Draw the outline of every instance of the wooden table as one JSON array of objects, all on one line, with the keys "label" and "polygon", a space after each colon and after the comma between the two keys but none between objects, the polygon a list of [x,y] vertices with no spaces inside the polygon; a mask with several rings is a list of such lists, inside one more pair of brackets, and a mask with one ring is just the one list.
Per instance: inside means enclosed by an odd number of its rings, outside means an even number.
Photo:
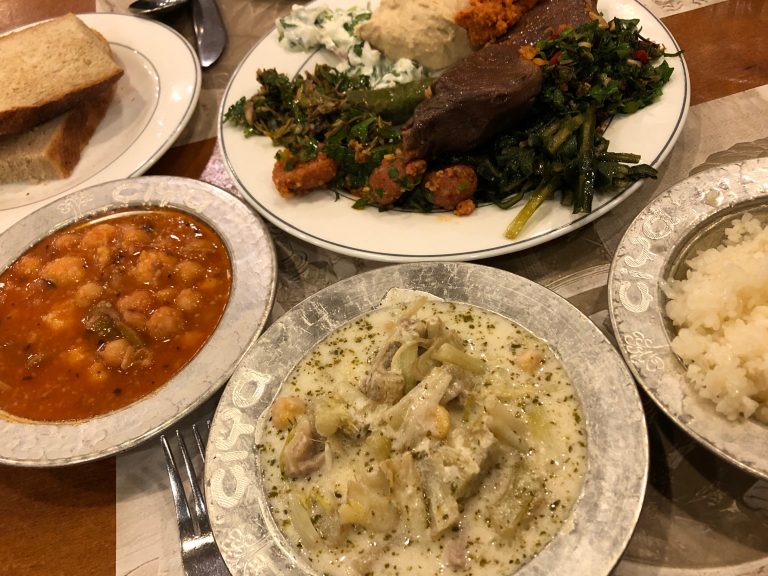
[{"label": "wooden table", "polygon": [[[116,572],[116,458],[60,469],[29,469],[0,467],[0,575],[108,575]],[[665,17],[663,21],[684,49],[691,76],[692,105],[694,109],[718,99],[768,84],[768,45],[761,39],[768,24],[768,3],[764,0],[727,0]],[[0,32],[34,21],[68,12],[90,12],[98,8],[94,0],[0,0]],[[148,173],[200,178],[214,153],[215,138],[172,147]],[[547,263],[547,275],[571,273],[589,265],[587,259],[570,259],[570,264],[558,263],[551,245],[535,249],[524,257]],[[499,258],[484,263],[505,267],[541,281],[535,269],[522,270],[509,259]],[[288,9],[290,3],[262,0],[271,18]],[[593,224],[573,234],[587,243],[596,233]],[[227,22],[236,17],[229,11],[235,0],[220,0]],[[667,169],[685,173],[695,166],[671,166]],[[574,241],[567,237],[552,243],[566,246]],[[756,117],[765,116],[768,110],[750,110]],[[673,153],[666,163],[679,161],[680,154]],[[689,135],[689,146],[698,146],[695,135]],[[236,62],[244,54],[228,54]],[[645,0],[662,6],[665,0]]]}]

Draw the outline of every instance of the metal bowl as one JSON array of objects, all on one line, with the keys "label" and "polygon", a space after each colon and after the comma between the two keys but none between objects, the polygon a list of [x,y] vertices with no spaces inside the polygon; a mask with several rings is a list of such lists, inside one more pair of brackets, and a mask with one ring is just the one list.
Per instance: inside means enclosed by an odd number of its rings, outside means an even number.
[{"label": "metal bowl", "polygon": [[637,521],[645,491],[648,463],[647,432],[637,390],[623,361],[601,332],[578,310],[551,291],[528,280],[497,269],[463,263],[416,263],[381,268],[338,282],[308,298],[271,325],[245,357],[225,389],[212,424],[207,449],[205,489],[215,539],[233,576],[256,574],[294,576],[314,573],[297,551],[284,538],[269,514],[265,489],[258,471],[259,453],[254,443],[260,416],[267,409],[296,364],[333,330],[377,307],[392,287],[426,291],[446,300],[470,304],[503,315],[547,342],[559,357],[572,380],[581,404],[587,433],[587,471],[581,493],[564,525],[553,539],[532,559],[515,573],[521,575],[571,576],[574,571],[592,576],[607,575],[621,556]]},{"label": "metal bowl", "polygon": [[768,159],[762,158],[716,168],[697,174],[677,184],[653,200],[633,221],[620,243],[612,263],[609,279],[609,305],[612,324],[620,350],[637,380],[665,413],[703,444],[742,469],[768,479],[768,427],[751,420],[732,422],[715,412],[713,403],[699,397],[685,378],[685,364],[672,352],[670,343],[676,333],[664,311],[666,299],[661,286],[666,279],[683,279],[687,270],[686,261],[701,251],[722,243],[725,228],[736,218],[747,212],[768,222]]},{"label": "metal bowl", "polygon": [[211,226],[223,240],[229,253],[233,276],[229,302],[217,327],[205,345],[186,366],[158,390],[119,410],[85,420],[69,422],[32,422],[0,417],[0,462],[13,465],[42,467],[64,465],[102,458],[133,447],[174,423],[212,396],[225,382],[248,347],[265,325],[274,299],[277,272],[276,259],[271,239],[262,221],[244,204],[230,194],[209,184],[185,178],[171,177],[144,177],[105,183],[70,194],[47,205],[24,218],[0,235],[0,270],[4,270],[35,243],[57,230],[76,222],[120,208],[172,207],[195,215]]}]

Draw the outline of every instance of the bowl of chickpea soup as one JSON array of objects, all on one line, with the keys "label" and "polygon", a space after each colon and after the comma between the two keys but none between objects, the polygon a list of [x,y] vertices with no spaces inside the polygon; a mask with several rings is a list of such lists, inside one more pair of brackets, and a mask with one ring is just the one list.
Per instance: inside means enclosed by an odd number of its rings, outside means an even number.
[{"label": "bowl of chickpea soup", "polygon": [[174,177],[144,177],[101,184],[60,198],[16,223],[0,236],[0,433],[5,440],[0,448],[0,462],[28,466],[55,466],[97,459],[133,447],[180,419],[214,394],[231,374],[241,357],[265,325],[275,295],[276,263],[273,245],[263,222],[244,204],[225,191],[200,181]]}]

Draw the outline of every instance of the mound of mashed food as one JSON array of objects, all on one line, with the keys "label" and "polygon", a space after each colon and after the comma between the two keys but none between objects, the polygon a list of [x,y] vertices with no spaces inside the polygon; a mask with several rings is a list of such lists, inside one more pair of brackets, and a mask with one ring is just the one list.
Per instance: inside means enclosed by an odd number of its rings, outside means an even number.
[{"label": "mound of mashed food", "polygon": [[580,493],[586,468],[586,441],[580,404],[563,366],[546,344],[504,317],[467,305],[420,298],[412,302],[382,307],[339,328],[310,352],[288,377],[263,424],[259,445],[264,487],[275,523],[318,573],[333,575],[463,574],[468,576],[510,574],[536,554],[559,530]]},{"label": "mound of mashed food", "polygon": [[672,342],[672,349],[686,364],[686,375],[698,394],[715,403],[717,411],[731,420],[753,417],[764,423],[768,423],[768,311],[768,228],[749,213],[731,223],[721,246],[703,251],[686,262],[689,268],[686,279],[669,281],[665,289],[667,297],[666,312],[678,331]]},{"label": "mound of mashed food", "polygon": [[429,69],[436,70],[448,67],[467,56],[473,51],[504,36],[524,14],[536,4],[539,0],[382,0],[370,19],[357,25],[356,34],[384,53],[389,59],[411,58]]},{"label": "mound of mashed food", "polygon": [[469,55],[472,50],[466,30],[454,21],[455,17],[466,5],[466,0],[383,0],[368,21],[362,22],[356,27],[356,34],[384,53],[390,59],[410,58],[433,70],[442,69]]}]

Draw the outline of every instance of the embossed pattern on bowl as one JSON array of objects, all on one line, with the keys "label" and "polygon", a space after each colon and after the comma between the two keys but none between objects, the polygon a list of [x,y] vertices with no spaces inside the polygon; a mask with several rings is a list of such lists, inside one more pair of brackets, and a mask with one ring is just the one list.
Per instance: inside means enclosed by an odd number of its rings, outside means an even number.
[{"label": "embossed pattern on bowl", "polygon": [[670,278],[683,278],[687,269],[685,261],[700,251],[717,245],[723,240],[725,227],[747,211],[768,222],[768,159],[762,158],[715,168],[692,176],[675,185],[652,201],[633,221],[619,245],[613,260],[609,277],[609,307],[612,324],[621,351],[636,379],[665,413],[706,446],[741,468],[768,479],[768,427],[752,420],[733,423],[715,412],[713,404],[697,396],[685,377],[685,365],[671,350],[670,344],[675,332],[664,312],[666,298],[662,290],[663,282]]},{"label": "embossed pattern on bowl", "polygon": [[608,576],[626,546],[640,512],[647,478],[648,448],[644,415],[630,372],[606,337],[577,309],[551,291],[527,279],[500,270],[471,264],[426,262],[380,268],[343,280],[309,297],[273,323],[248,352],[225,389],[211,427],[205,473],[205,491],[215,537],[232,575],[301,576],[316,574],[280,532],[269,511],[264,483],[259,472],[258,428],[260,420],[297,362],[334,329],[378,306],[392,287],[429,292],[443,299],[470,304],[503,315],[548,342],[563,364],[579,396],[587,430],[588,470],[581,495],[561,530],[535,557],[517,571],[515,576],[571,576],[575,573]]},{"label": "embossed pattern on bowl", "polygon": [[229,252],[233,277],[229,301],[217,328],[197,355],[161,388],[122,409],[86,420],[70,422],[30,422],[0,416],[0,463],[23,466],[44,467],[66,465],[102,458],[136,446],[180,419],[213,395],[225,382],[252,341],[265,326],[275,295],[277,272],[276,258],[271,239],[263,222],[244,204],[227,192],[204,182],[180,177],[151,176],[109,182],[78,191],[56,200],[34,212],[0,234],[0,270],[4,270],[32,245],[54,231],[89,217],[128,207],[173,207],[195,215],[211,226],[223,240]]}]

